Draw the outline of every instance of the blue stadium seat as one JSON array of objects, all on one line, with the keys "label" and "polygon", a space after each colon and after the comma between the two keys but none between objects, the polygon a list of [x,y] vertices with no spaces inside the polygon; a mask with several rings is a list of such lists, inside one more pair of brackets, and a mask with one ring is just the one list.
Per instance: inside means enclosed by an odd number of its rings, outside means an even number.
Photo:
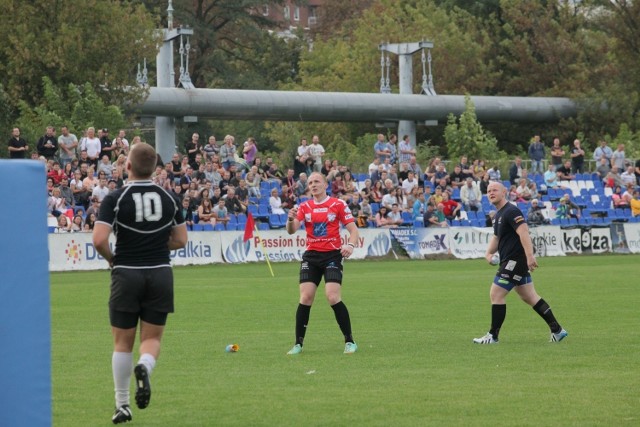
[{"label": "blue stadium seat", "polygon": [[218,223],[213,227],[214,231],[225,231],[225,228],[223,224],[219,223]]},{"label": "blue stadium seat", "polygon": [[268,220],[270,228],[274,229],[281,228],[285,225],[282,223],[279,215],[277,214],[271,214],[268,216]]},{"label": "blue stadium seat", "polygon": [[258,207],[254,205],[249,205],[247,209],[248,213],[251,213],[253,217],[257,217],[258,213]]},{"label": "blue stadium seat", "polygon": [[267,205],[260,205],[258,208],[258,212],[256,216],[256,218],[262,218],[267,219],[269,216],[269,206]]},{"label": "blue stadium seat", "polygon": [[403,222],[402,225],[411,225],[413,222],[412,216],[411,214],[407,212],[403,212],[402,215]]},{"label": "blue stadium seat", "polygon": [[413,223],[414,228],[424,228],[424,224],[423,220],[414,220]]},{"label": "blue stadium seat", "polygon": [[470,220],[475,220],[477,217],[477,215],[475,211],[467,211],[467,218]]},{"label": "blue stadium seat", "polygon": [[375,202],[370,204],[372,211],[373,215],[377,214],[380,208],[380,204]]},{"label": "blue stadium seat", "polygon": [[461,221],[459,220],[452,220],[451,222],[451,226],[456,227],[461,226]]},{"label": "blue stadium seat", "polygon": [[247,215],[243,213],[241,213],[236,215],[238,225],[244,225],[247,221]]},{"label": "blue stadium seat", "polygon": [[[209,223],[203,223],[205,224],[201,224],[203,232],[204,231],[213,231],[217,229]],[[217,224],[216,223],[216,227],[219,225],[221,226],[221,224]]]},{"label": "blue stadium seat", "polygon": [[261,222],[259,223],[258,224],[258,230],[264,231],[265,230],[269,230],[270,228],[268,223],[265,223]]}]

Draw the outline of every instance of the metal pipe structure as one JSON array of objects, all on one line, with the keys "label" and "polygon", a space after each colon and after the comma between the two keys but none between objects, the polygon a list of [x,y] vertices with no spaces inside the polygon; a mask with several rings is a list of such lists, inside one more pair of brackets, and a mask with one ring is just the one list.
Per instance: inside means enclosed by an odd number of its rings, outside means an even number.
[{"label": "metal pipe structure", "polygon": [[[460,95],[438,95],[434,96],[336,92],[281,91],[217,89],[191,89],[151,87],[147,99],[133,110],[143,116],[157,116],[174,117],[195,116],[223,120],[311,121],[316,122],[359,122],[384,123],[408,120],[423,123],[429,121],[446,121],[448,114],[459,115],[465,111],[465,97]],[[576,116],[578,111],[576,103],[568,98],[532,97],[471,96],[478,120],[482,122],[506,121],[528,123],[556,122],[560,119]]]}]

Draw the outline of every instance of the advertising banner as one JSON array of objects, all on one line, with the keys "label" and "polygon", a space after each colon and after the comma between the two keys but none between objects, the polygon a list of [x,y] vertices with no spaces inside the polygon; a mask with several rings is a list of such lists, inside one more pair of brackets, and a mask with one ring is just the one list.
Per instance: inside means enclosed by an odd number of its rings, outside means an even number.
[{"label": "advertising banner", "polygon": [[563,247],[566,254],[578,254],[582,253],[582,230],[579,228],[567,228],[561,230],[563,237]]},{"label": "advertising banner", "polygon": [[562,229],[555,226],[540,226],[536,227],[531,227],[529,230],[534,249],[534,253],[537,257],[554,256],[565,256],[565,252],[563,249],[563,242],[564,242]]},{"label": "advertising banner", "polygon": [[[233,263],[265,261],[268,256],[270,262],[291,261],[300,261],[306,248],[306,234],[301,230],[290,236],[285,230],[265,230],[258,233],[254,232],[254,236],[246,242],[243,242],[243,232],[227,232],[217,233],[220,237],[222,256],[225,262]],[[363,259],[367,257],[383,256],[389,253],[391,248],[391,237],[388,229],[359,229],[359,240],[350,259]],[[344,230],[341,233],[343,244],[346,243],[349,235],[348,231]]]},{"label": "advertising banner", "polygon": [[[100,256],[93,245],[91,233],[62,233],[49,235],[49,271],[85,270],[95,270],[108,268],[106,261]],[[217,233],[205,232],[188,232],[189,239],[185,248],[171,252],[171,265],[211,264],[223,262],[221,254],[220,240]],[[115,238],[112,234],[109,241],[113,251],[115,244]]]},{"label": "advertising banner", "polygon": [[463,227],[449,228],[449,238],[451,253],[457,258],[467,259],[476,258],[483,258],[487,248],[490,239],[493,235],[493,228]]},{"label": "advertising banner", "polygon": [[424,259],[425,256],[441,254],[448,254],[450,249],[449,238],[450,228],[398,228],[394,229],[390,229],[391,235],[400,243],[411,259]]},{"label": "advertising banner", "polygon": [[610,232],[612,243],[611,250],[615,253],[622,253],[626,254],[630,253],[625,231],[624,227],[624,223],[612,223],[610,227]]},{"label": "advertising banner", "polygon": [[624,231],[627,245],[629,252],[635,254],[640,253],[640,223],[624,223]]},{"label": "advertising banner", "polygon": [[589,227],[581,229],[581,237],[582,253],[602,253],[611,251],[612,244],[611,243],[610,227],[604,227],[600,228],[596,227],[587,228]]}]

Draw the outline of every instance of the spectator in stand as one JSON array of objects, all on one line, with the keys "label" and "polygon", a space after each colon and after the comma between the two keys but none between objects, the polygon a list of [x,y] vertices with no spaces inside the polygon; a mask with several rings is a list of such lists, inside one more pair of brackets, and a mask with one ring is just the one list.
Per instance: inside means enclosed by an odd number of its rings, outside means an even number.
[{"label": "spectator in stand", "polygon": [[355,198],[360,198],[359,193],[357,189],[357,186],[353,178],[352,173],[348,170],[342,172],[345,192],[346,196],[351,196]]},{"label": "spectator in stand", "polygon": [[223,198],[223,196],[219,187],[215,187],[213,190],[213,195],[211,196],[212,204],[212,205],[216,205],[217,204],[219,200]]},{"label": "spectator in stand", "polygon": [[412,220],[424,221],[424,215],[427,210],[427,202],[425,197],[425,193],[423,191],[419,191],[417,199],[414,202],[412,208]]},{"label": "spectator in stand", "polygon": [[409,135],[404,135],[401,142],[400,142],[398,147],[399,155],[399,162],[401,163],[405,162],[409,163],[412,156],[415,160],[416,150],[411,146]]},{"label": "spectator in stand", "polygon": [[284,176],[282,172],[278,168],[277,164],[272,162],[267,170],[265,171],[264,175],[264,179],[268,181],[275,182],[281,182]]},{"label": "spectator in stand", "polygon": [[58,146],[60,150],[59,156],[59,160],[63,168],[72,161],[73,158],[76,157],[76,149],[78,146],[78,140],[75,135],[70,133],[67,126],[61,126],[61,134],[58,138]]},{"label": "spectator in stand", "polygon": [[464,184],[466,180],[466,179],[469,175],[463,172],[461,166],[457,164],[454,168],[454,170],[450,175],[450,182],[452,187],[455,188],[461,188]]},{"label": "spectator in stand", "polygon": [[611,188],[615,188],[615,186],[621,186],[623,185],[622,180],[618,172],[617,168],[613,167],[606,176],[604,180],[604,185]]},{"label": "spectator in stand", "polygon": [[69,186],[69,180],[67,176],[63,176],[60,183],[58,187],[60,189],[61,195],[67,202],[73,209],[75,206],[75,200],[73,192]]},{"label": "spectator in stand", "polygon": [[381,228],[389,228],[393,226],[393,225],[388,216],[389,215],[389,211],[387,207],[383,205],[382,205],[377,213],[376,212],[375,219],[376,227]]},{"label": "spectator in stand", "polygon": [[558,177],[558,173],[556,171],[556,166],[552,164],[548,164],[548,169],[545,173],[544,176],[544,180],[546,188],[547,189],[555,189],[559,187]]},{"label": "spectator in stand", "polygon": [[230,219],[230,213],[226,206],[225,199],[218,200],[218,204],[213,207],[213,216],[217,223],[222,223],[226,226]]},{"label": "spectator in stand", "polygon": [[372,190],[372,184],[371,180],[367,178],[364,182],[361,191],[361,196],[367,199],[368,200],[370,200],[370,194]]},{"label": "spectator in stand", "polygon": [[383,181],[383,194],[395,194],[395,191],[397,187],[394,186],[392,180],[390,179],[386,179],[384,180]]},{"label": "spectator in stand", "polygon": [[54,185],[59,185],[61,181],[63,176],[65,176],[63,171],[60,167],[60,164],[57,162],[53,162],[53,168],[48,172],[47,177],[53,179]]},{"label": "spectator in stand", "polygon": [[444,207],[443,203],[439,203],[435,209],[433,204],[429,203],[427,206],[427,210],[424,216],[424,223],[425,227],[447,227],[448,225],[443,211]]},{"label": "spectator in stand", "polygon": [[230,214],[237,214],[242,213],[247,209],[240,201],[236,195],[236,191],[235,187],[230,186],[227,190],[227,197],[224,198],[226,207]]},{"label": "spectator in stand", "polygon": [[257,145],[255,138],[249,137],[246,143],[243,148],[243,158],[249,168],[253,165],[253,164],[258,152]]},{"label": "spectator in stand", "polygon": [[399,180],[396,167],[392,165],[388,173],[388,178],[391,179],[394,186],[397,187],[402,185],[402,181]]},{"label": "spectator in stand", "polygon": [[278,192],[277,188],[273,188],[272,190],[271,188],[271,195],[269,199],[269,203],[272,215],[273,214],[284,214],[286,213],[282,207],[282,201],[278,194]]},{"label": "spectator in stand", "polygon": [[441,203],[439,203],[443,205],[443,210],[446,219],[451,220],[459,218],[460,214],[461,207],[459,203],[452,199],[451,200],[448,192],[443,192],[443,199]]},{"label": "spectator in stand", "polygon": [[68,232],[72,231],[71,228],[71,224],[69,218],[65,215],[62,214],[57,217],[57,223],[56,232],[59,233]]},{"label": "spectator in stand", "polygon": [[180,180],[185,171],[182,168],[182,164],[180,159],[180,155],[177,153],[172,154],[172,159],[170,163],[171,165],[171,171],[173,175],[175,185],[180,184]]},{"label": "spectator in stand", "polygon": [[441,163],[441,159],[437,157],[431,161],[424,174],[424,181],[428,181],[434,183],[435,183],[435,175]]},{"label": "spectator in stand", "polygon": [[[287,212],[290,209],[296,205],[296,200],[295,196],[291,191],[291,190],[287,185],[283,185],[281,191],[281,195],[280,195],[282,203],[281,207]],[[350,197],[345,197],[346,201],[350,199]]]},{"label": "spectator in stand", "polygon": [[467,211],[477,211],[481,209],[482,205],[481,201],[482,195],[480,190],[477,185],[471,177],[468,177],[465,182],[460,191],[460,198],[466,212]]},{"label": "spectator in stand", "polygon": [[514,185],[511,185],[508,191],[507,196],[508,201],[511,202],[516,203],[518,199],[518,195],[516,189],[518,188]]},{"label": "spectator in stand", "polygon": [[112,155],[113,157],[117,159],[119,155],[125,155],[128,151],[128,145],[125,145],[125,144],[122,137],[118,136],[113,140],[112,148],[113,146]]},{"label": "spectator in stand", "polygon": [[441,203],[444,198],[443,195],[444,191],[442,187],[438,185],[435,189],[435,192],[431,197],[429,202],[434,204],[434,209],[440,203]]},{"label": "spectator in stand", "polygon": [[[211,199],[205,196],[200,202],[200,204],[197,210],[198,218],[199,223],[208,223],[215,227],[217,219],[213,212],[213,208]],[[220,201],[223,203],[224,205],[224,201]]]},{"label": "spectator in stand", "polygon": [[208,139],[207,143],[202,147],[201,152],[204,156],[207,161],[212,161],[214,156],[218,155],[220,149],[217,144],[215,136],[211,135]]},{"label": "spectator in stand", "polygon": [[392,205],[392,208],[388,215],[388,219],[391,225],[395,227],[401,226],[403,223],[402,212],[401,212],[398,204],[397,203]]},{"label": "spectator in stand", "polygon": [[99,133],[98,137],[99,137],[101,145],[101,150],[99,158],[100,160],[104,155],[108,155],[110,162],[111,160],[113,151],[116,147],[114,146],[112,141],[109,136],[109,131],[107,128],[103,128]]},{"label": "spectator in stand", "polygon": [[566,217],[571,218],[580,218],[581,214],[581,212],[579,206],[571,200],[569,194],[565,194],[560,200],[560,201],[564,201],[564,203],[566,207]]},{"label": "spectator in stand", "polygon": [[185,220],[186,225],[188,230],[193,230],[194,219],[193,214],[193,210],[191,206],[191,199],[188,197],[184,197],[182,200],[180,209]]},{"label": "spectator in stand", "polygon": [[368,222],[371,217],[373,217],[371,206],[367,198],[362,197],[362,199],[360,203],[360,207],[356,221],[358,227],[363,228],[368,227]]},{"label": "spectator in stand", "polygon": [[574,146],[572,147],[570,155],[571,159],[572,174],[580,173],[584,173],[584,161],[585,151],[581,147],[581,143],[579,139],[574,139]]},{"label": "spectator in stand", "polygon": [[418,187],[418,181],[415,177],[415,175],[413,171],[409,171],[407,175],[407,179],[405,179],[402,183],[402,190],[405,195],[408,195],[412,193],[413,189]]},{"label": "spectator in stand", "polygon": [[73,168],[73,162],[68,162],[70,163],[66,163],[63,169],[63,174],[69,181],[73,179],[74,177],[74,170],[78,168]]},{"label": "spectator in stand", "polygon": [[611,167],[607,161],[606,158],[602,158],[599,163],[595,172],[600,178],[600,179],[604,180],[611,170]]},{"label": "spectator in stand", "polygon": [[640,216],[640,193],[638,190],[634,190],[633,193],[633,197],[630,203],[631,212],[633,217],[637,217]]},{"label": "spectator in stand", "polygon": [[531,181],[528,185],[529,193],[531,194],[531,198],[536,198],[540,197],[540,195],[538,191],[537,185],[535,182]]},{"label": "spectator in stand", "polygon": [[488,169],[486,169],[484,160],[479,159],[475,159],[472,165],[472,171],[473,179],[476,181],[481,181],[487,170]]},{"label": "spectator in stand", "polygon": [[84,187],[84,183],[82,177],[81,171],[77,169],[74,173],[74,179],[70,183],[70,185],[76,204],[81,205],[87,208],[89,203],[90,192]]},{"label": "spectator in stand", "polygon": [[420,186],[423,186],[423,172],[421,167],[417,162],[417,158],[413,155],[411,156],[410,157],[409,162],[408,169],[413,172],[416,179],[417,179]]},{"label": "spectator in stand", "polygon": [[522,178],[519,180],[519,184],[516,189],[516,192],[518,196],[517,202],[527,202],[533,198],[530,190],[527,184],[527,180]]},{"label": "spectator in stand", "polygon": [[635,167],[634,172],[636,176],[636,185],[640,186],[640,159],[637,159],[635,163]]},{"label": "spectator in stand", "polygon": [[558,204],[556,208],[556,215],[555,213],[556,218],[561,219],[568,219],[569,217],[569,208],[567,205],[566,200],[564,197],[560,199]]},{"label": "spectator in stand", "polygon": [[626,163],[625,158],[626,155],[624,149],[625,149],[624,144],[618,144],[616,150],[612,153],[611,162],[611,166],[614,166],[618,168],[618,170],[625,170]]},{"label": "spectator in stand", "polygon": [[101,202],[103,201],[105,197],[109,194],[109,190],[107,186],[107,179],[103,177],[99,179],[98,184],[97,186],[93,188],[92,193],[92,199],[94,198]]},{"label": "spectator in stand", "polygon": [[218,187],[220,188],[222,196],[226,196],[228,190],[231,186],[230,185],[230,181],[231,175],[230,177],[230,172],[225,170],[222,175],[222,179],[219,183]]},{"label": "spectator in stand", "polygon": [[450,185],[450,176],[447,171],[445,166],[442,162],[438,166],[433,178],[434,185],[440,182],[444,179],[446,181],[446,185]]},{"label": "spectator in stand", "polygon": [[313,161],[313,168],[315,172],[320,172],[323,164],[322,159],[325,153],[324,147],[320,144],[319,136],[315,134],[312,138],[312,143],[309,147],[308,152],[309,156]]},{"label": "spectator in stand", "polygon": [[300,144],[297,148],[296,155],[294,160],[294,164],[295,176],[298,177],[300,173],[306,173],[306,163],[309,158],[308,151],[308,143],[306,138],[300,138]]},{"label": "spectator in stand", "polygon": [[68,208],[67,200],[63,197],[59,188],[58,187],[54,187],[51,192],[51,194],[48,198],[47,203],[49,213],[56,217],[65,214]]},{"label": "spectator in stand", "polygon": [[531,226],[536,226],[540,225],[549,224],[550,222],[544,215],[542,206],[540,206],[538,199],[531,199],[531,205],[528,212],[527,217],[527,223]]},{"label": "spectator in stand", "polygon": [[93,230],[95,222],[96,222],[97,214],[94,212],[89,213],[87,210],[87,214],[83,228],[83,231],[89,231]]},{"label": "spectator in stand", "polygon": [[390,152],[389,161],[390,164],[393,165],[397,164],[398,160],[398,146],[397,135],[391,133],[388,144]]},{"label": "spectator in stand", "polygon": [[514,162],[510,168],[509,171],[509,179],[510,183],[514,185],[517,184],[517,183],[519,179],[522,175],[522,161],[520,157],[519,156],[515,158]]},{"label": "spectator in stand", "polygon": [[[387,192],[382,198],[381,202],[381,206],[383,206],[387,207],[387,212],[390,212],[391,208],[394,203],[397,204],[398,202],[394,189],[395,188],[391,188],[391,191]],[[390,180],[386,181],[390,183]]]},{"label": "spectator in stand", "polygon": [[260,175],[255,172],[254,169],[258,169],[254,166],[253,166],[251,171],[247,173],[245,179],[247,183],[248,192],[250,197],[254,197],[261,198],[260,187],[260,183],[261,179]]},{"label": "spectator in stand", "polygon": [[166,169],[162,169],[158,174],[153,180],[153,182],[157,184],[159,186],[167,191],[172,191],[172,188],[171,181],[168,176]]},{"label": "spectator in stand", "polygon": [[626,189],[623,193],[623,199],[627,201],[628,205],[629,204],[633,198],[633,193],[635,189],[635,184],[626,184]]},{"label": "spectator in stand", "polygon": [[488,186],[491,181],[490,180],[490,176],[488,172],[485,172],[482,178],[479,182],[479,188],[482,195],[488,194],[487,193]]},{"label": "spectator in stand", "polygon": [[58,143],[57,139],[55,135],[55,128],[52,126],[47,126],[45,135],[40,138],[37,144],[37,151],[39,155],[49,160],[54,159],[57,153],[58,149]]},{"label": "spectator in stand", "polygon": [[235,138],[231,135],[226,135],[224,139],[224,144],[220,148],[219,152],[222,165],[228,171],[231,165],[231,164],[235,164],[235,158],[237,153],[237,149],[234,144]]},{"label": "spectator in stand", "polygon": [[98,178],[95,173],[95,169],[93,165],[90,165],[86,170],[86,176],[83,181],[84,185],[84,187],[88,190],[86,191],[92,192],[94,187],[98,185]]},{"label": "spectator in stand", "polygon": [[629,206],[629,201],[623,197],[622,188],[620,185],[616,185],[613,192],[611,196],[612,203],[614,208],[628,208]]},{"label": "spectator in stand", "polygon": [[543,161],[546,155],[544,145],[541,141],[539,135],[535,135],[528,149],[528,154],[531,161],[531,173],[534,174],[538,173],[542,174],[544,172],[543,165]]},{"label": "spectator in stand", "polygon": [[100,162],[99,161],[98,167],[97,169],[98,173],[102,172],[106,175],[107,179],[111,178],[113,170],[113,164],[111,163],[108,155],[103,155]]},{"label": "spectator in stand", "polygon": [[488,171],[489,180],[495,182],[501,182],[501,173],[498,167],[498,165],[495,165],[490,169]]},{"label": "spectator in stand", "polygon": [[198,170],[198,166],[196,163],[196,154],[200,152],[201,148],[199,142],[199,134],[194,132],[192,135],[190,140],[185,143],[185,150],[187,154],[188,162],[194,170]]},{"label": "spectator in stand", "polygon": [[368,174],[369,178],[373,178],[373,175],[379,170],[380,162],[378,158],[377,157],[369,164],[368,169]]},{"label": "spectator in stand", "polygon": [[[461,156],[460,162],[458,165],[460,168],[461,172],[464,176],[465,180],[467,178],[465,177],[473,176],[473,173],[472,166],[469,164],[468,157],[463,155],[464,156]],[[464,179],[463,182],[464,184]]]},{"label": "spectator in stand", "polygon": [[551,150],[551,164],[557,167],[563,164],[563,159],[565,152],[560,145],[560,138],[554,138],[553,143]]},{"label": "spectator in stand", "polygon": [[331,173],[333,168],[332,163],[330,159],[325,159],[320,171],[325,177],[328,177]]},{"label": "spectator in stand", "polygon": [[636,177],[634,171],[634,167],[632,166],[628,166],[626,170],[620,176],[622,183],[625,187],[630,184],[635,186],[636,182]]},{"label": "spectator in stand", "polygon": [[84,223],[82,215],[76,214],[73,218],[70,225],[70,231],[73,232],[82,232]]},{"label": "spectator in stand", "polygon": [[90,127],[87,129],[87,133],[81,145],[81,150],[86,150],[87,154],[87,158],[91,164],[97,167],[100,156],[101,148],[101,142],[99,138],[95,134],[95,128]]},{"label": "spectator in stand", "polygon": [[613,156],[613,151],[608,145],[606,140],[602,139],[600,142],[600,146],[596,147],[593,154],[593,158],[597,163],[604,157],[610,165],[612,165],[611,161]]},{"label": "spectator in stand", "polygon": [[369,199],[370,203],[381,203],[382,199],[383,195],[384,196],[383,192],[383,188],[382,181],[381,182],[380,180],[375,182],[370,193]]},{"label": "spectator in stand", "polygon": [[571,161],[567,160],[568,161],[565,161],[564,165],[560,167],[556,170],[557,174],[559,180],[564,181],[574,180],[575,178]]},{"label": "spectator in stand", "polygon": [[9,156],[12,159],[22,159],[26,158],[26,153],[29,149],[27,141],[20,137],[20,130],[17,126],[12,129],[12,135],[8,142],[8,146]]},{"label": "spectator in stand", "polygon": [[241,179],[238,186],[235,189],[235,195],[236,197],[243,207],[243,212],[245,211],[249,203],[248,187],[247,187],[245,179]]},{"label": "spectator in stand", "polygon": [[391,155],[391,151],[388,143],[385,138],[384,134],[380,133],[377,136],[377,140],[374,145],[374,153],[375,157],[382,163]]}]

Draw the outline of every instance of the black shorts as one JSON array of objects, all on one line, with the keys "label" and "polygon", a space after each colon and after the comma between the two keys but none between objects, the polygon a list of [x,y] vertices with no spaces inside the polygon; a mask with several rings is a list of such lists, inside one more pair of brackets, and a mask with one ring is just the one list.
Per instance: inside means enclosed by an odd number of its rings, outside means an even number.
[{"label": "black shorts", "polygon": [[499,268],[494,279],[494,283],[499,286],[510,291],[515,286],[527,284],[532,282],[532,280],[527,263],[526,257],[521,257],[517,259],[507,260],[501,260]]},{"label": "black shorts", "polygon": [[[111,291],[109,304],[112,326],[123,328],[135,327],[135,323],[131,325],[132,319],[139,317],[143,320],[155,324],[164,324],[166,320],[166,314],[174,312],[173,279],[173,274],[170,266],[151,268],[114,268],[111,273]],[[123,316],[117,316],[120,312]]]},{"label": "black shorts", "polygon": [[342,262],[343,258],[339,250],[329,252],[307,251],[303,254],[300,270],[300,275],[299,283],[312,282],[318,287],[324,275],[325,283],[330,282],[341,284],[342,280],[343,267]]}]

